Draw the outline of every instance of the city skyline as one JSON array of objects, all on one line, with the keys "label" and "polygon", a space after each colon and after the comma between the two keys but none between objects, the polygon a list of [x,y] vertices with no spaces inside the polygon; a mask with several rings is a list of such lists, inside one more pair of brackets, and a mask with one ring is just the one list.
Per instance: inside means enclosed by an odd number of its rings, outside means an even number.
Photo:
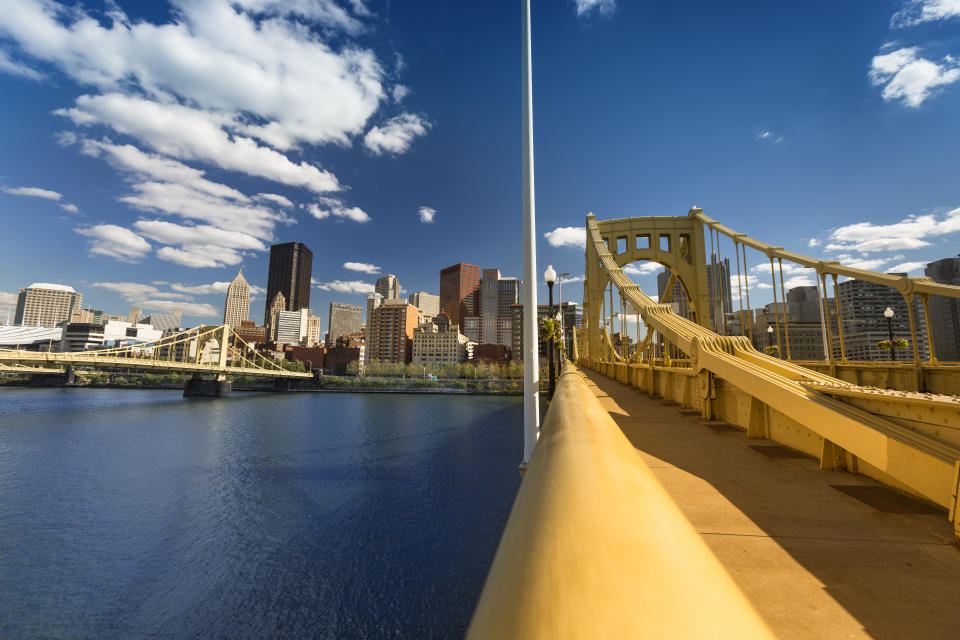
[{"label": "city skyline", "polygon": [[[332,13],[279,14],[274,7],[259,12],[216,0],[186,4],[99,3],[71,12],[30,0],[17,0],[0,20],[0,88],[15,99],[3,102],[5,152],[0,155],[0,207],[8,231],[0,242],[0,318],[20,288],[37,281],[73,286],[95,308],[118,312],[135,305],[147,313],[183,309],[186,323],[216,322],[230,278],[242,267],[252,287],[251,318],[263,318],[269,245],[299,240],[316,250],[312,307],[321,314],[333,300],[360,305],[378,277],[394,272],[406,290],[438,293],[437,270],[460,261],[521,276],[519,189],[519,37],[513,3],[491,3],[481,10],[359,3]],[[539,273],[550,263],[575,279],[583,274],[581,225],[588,210],[605,219],[637,215],[680,215],[695,204],[734,229],[798,252],[869,268],[922,274],[925,263],[955,256],[960,199],[953,148],[960,95],[956,12],[923,13],[928,2],[883,2],[786,8],[746,2],[723,11],[709,3],[678,7],[573,1],[533,5],[533,28]],[[213,32],[227,22],[259,43],[349,70],[325,99],[337,109],[310,111],[321,80],[288,61],[259,57],[264,48],[230,49]],[[228,92],[199,69],[185,81],[174,57],[150,38],[164,25],[186,52],[209,47],[215,73],[258,67],[263,73],[228,76],[238,91]],[[263,89],[282,76],[300,96],[281,109]],[[625,270],[649,293],[656,292],[655,266]],[[43,25],[61,37],[62,49],[36,41],[26,24]],[[753,308],[772,301],[757,260]],[[84,18],[100,37],[96,48],[76,26]],[[787,274],[789,288],[812,280],[799,270]],[[363,64],[346,66],[349,51],[361,51]],[[580,300],[580,287],[571,282],[563,297]],[[260,27],[267,17],[281,28],[269,35]],[[118,70],[107,63],[119,56],[128,66]]]}]

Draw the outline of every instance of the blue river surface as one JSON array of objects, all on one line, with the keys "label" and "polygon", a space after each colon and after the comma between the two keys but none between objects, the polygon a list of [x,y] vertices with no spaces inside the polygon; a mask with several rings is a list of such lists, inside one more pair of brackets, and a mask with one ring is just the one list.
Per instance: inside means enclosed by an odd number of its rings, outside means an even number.
[{"label": "blue river surface", "polygon": [[456,638],[464,635],[520,482],[522,404],[517,397],[380,394],[237,393],[229,399],[183,398],[178,390],[0,389],[0,638]]}]

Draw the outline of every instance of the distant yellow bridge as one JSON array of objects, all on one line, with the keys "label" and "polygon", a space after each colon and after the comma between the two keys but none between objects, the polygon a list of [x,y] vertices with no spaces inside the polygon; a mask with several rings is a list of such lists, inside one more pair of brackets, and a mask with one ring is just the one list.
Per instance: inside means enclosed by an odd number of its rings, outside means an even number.
[{"label": "distant yellow bridge", "polygon": [[[261,355],[234,332],[229,325],[197,327],[151,341],[110,348],[77,352],[32,351],[19,349],[0,349],[0,372],[32,374],[67,374],[80,367],[124,369],[186,373],[193,373],[193,379],[186,384],[185,395],[229,395],[227,375],[260,377],[279,379],[312,379],[312,373],[286,370],[276,362]],[[203,375],[214,376],[212,380],[204,380]],[[44,366],[56,365],[57,369]]]}]

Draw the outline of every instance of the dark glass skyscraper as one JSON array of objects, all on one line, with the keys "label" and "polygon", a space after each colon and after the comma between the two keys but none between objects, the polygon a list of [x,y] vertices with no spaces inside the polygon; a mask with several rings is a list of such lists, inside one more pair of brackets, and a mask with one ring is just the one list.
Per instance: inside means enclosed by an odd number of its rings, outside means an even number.
[{"label": "dark glass skyscraper", "polygon": [[[267,290],[266,307],[268,311],[277,292],[283,293],[285,300],[285,311],[296,311],[309,307],[312,269],[312,251],[301,242],[290,242],[271,246]],[[269,324],[269,310],[264,324]]]}]

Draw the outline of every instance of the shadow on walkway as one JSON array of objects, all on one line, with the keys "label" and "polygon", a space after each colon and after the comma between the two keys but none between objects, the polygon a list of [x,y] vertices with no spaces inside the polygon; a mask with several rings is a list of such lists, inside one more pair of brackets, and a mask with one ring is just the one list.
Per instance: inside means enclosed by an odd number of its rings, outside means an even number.
[{"label": "shadow on walkway", "polygon": [[820,471],[818,461],[767,441],[747,439],[744,430],[716,422],[706,423],[697,415],[591,371],[584,370],[587,381],[605,407],[779,638],[876,638],[886,640],[909,638],[960,638],[960,556],[945,512],[894,494],[871,505],[854,497],[888,493],[870,478],[845,472]]}]

